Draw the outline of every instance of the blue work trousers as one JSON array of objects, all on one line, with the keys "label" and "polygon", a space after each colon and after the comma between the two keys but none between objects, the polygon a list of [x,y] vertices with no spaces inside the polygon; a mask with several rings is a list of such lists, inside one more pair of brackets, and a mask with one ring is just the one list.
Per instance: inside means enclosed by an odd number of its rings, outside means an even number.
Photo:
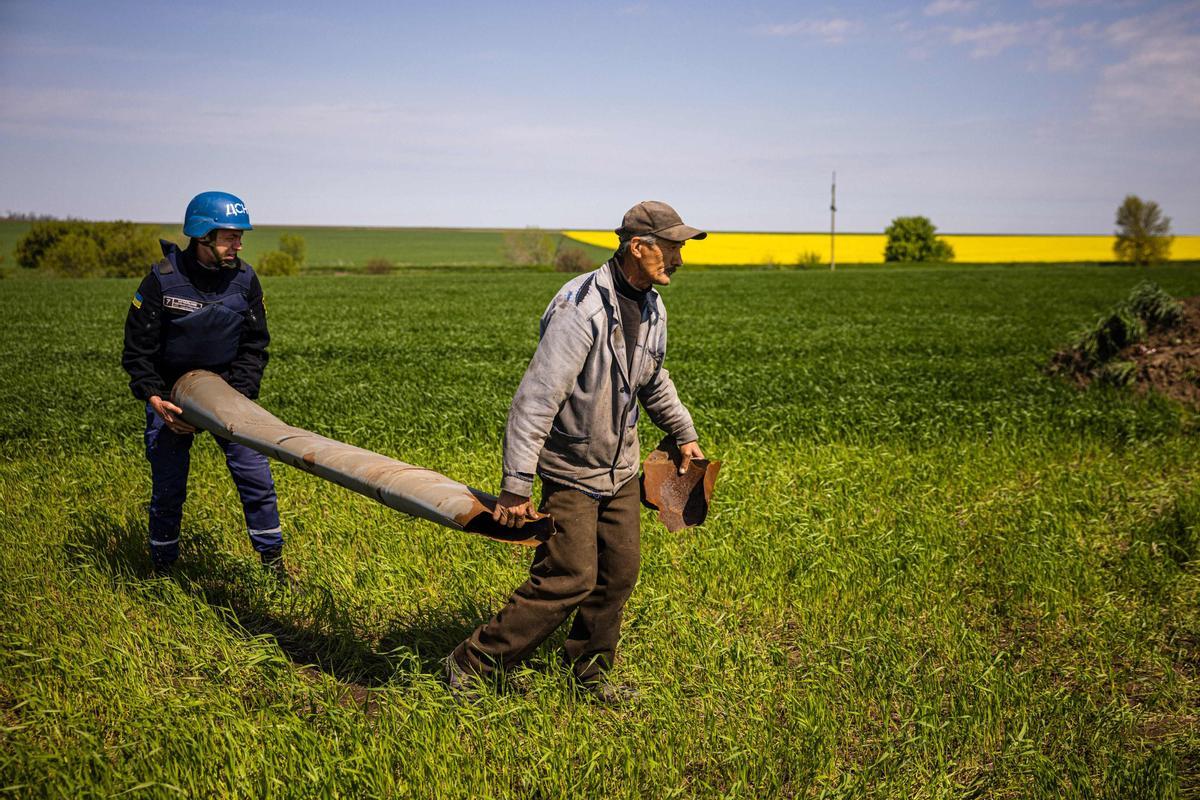
[{"label": "blue work trousers", "polygon": [[[155,562],[161,564],[170,563],[178,557],[178,546],[183,506],[186,498],[191,448],[195,434],[177,434],[171,430],[147,403],[145,437],[146,455],[151,467],[153,485],[149,511],[149,531],[151,554]],[[225,457],[227,466],[240,496],[250,540],[255,550],[261,552],[280,547],[283,543],[275,489],[268,459],[263,455],[245,446],[214,436]]]}]

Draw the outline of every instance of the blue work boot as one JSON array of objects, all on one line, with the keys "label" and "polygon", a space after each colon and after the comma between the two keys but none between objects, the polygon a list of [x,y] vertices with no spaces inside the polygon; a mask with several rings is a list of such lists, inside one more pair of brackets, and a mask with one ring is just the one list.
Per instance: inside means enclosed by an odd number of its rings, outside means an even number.
[{"label": "blue work boot", "polygon": [[151,561],[153,574],[157,577],[169,577],[173,572],[178,559],[161,559],[152,557]]},{"label": "blue work boot", "polygon": [[260,551],[260,558],[264,571],[274,579],[282,586],[290,586],[295,581],[288,571],[282,555],[282,545],[268,549]]},{"label": "blue work boot", "polygon": [[179,557],[179,547],[177,533],[173,538],[164,540],[151,537],[149,550],[153,572],[158,576],[165,576],[171,573]]}]

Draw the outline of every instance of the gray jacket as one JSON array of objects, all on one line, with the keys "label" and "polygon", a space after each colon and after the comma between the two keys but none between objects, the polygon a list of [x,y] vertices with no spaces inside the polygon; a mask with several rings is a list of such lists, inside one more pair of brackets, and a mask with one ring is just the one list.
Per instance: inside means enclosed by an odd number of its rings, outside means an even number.
[{"label": "gray jacket", "polygon": [[667,340],[666,312],[657,291],[649,291],[642,306],[642,319],[632,366],[629,370],[616,293],[607,264],[567,282],[549,304],[541,320],[539,344],[514,397],[508,416],[504,447],[502,489],[524,497],[531,494],[534,473],[598,496],[611,496],[638,472],[640,454],[637,424],[639,399],[654,423],[682,444],[698,439],[690,414],[680,401],[668,372],[663,366]]}]

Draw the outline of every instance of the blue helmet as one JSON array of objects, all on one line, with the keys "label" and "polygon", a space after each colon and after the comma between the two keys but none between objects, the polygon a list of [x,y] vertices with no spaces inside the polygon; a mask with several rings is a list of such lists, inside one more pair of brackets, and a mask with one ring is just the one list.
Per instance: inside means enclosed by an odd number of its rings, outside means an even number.
[{"label": "blue helmet", "polygon": [[232,194],[216,191],[209,191],[195,195],[186,208],[183,232],[187,237],[202,238],[215,229],[252,230],[249,215],[245,205],[240,198]]}]

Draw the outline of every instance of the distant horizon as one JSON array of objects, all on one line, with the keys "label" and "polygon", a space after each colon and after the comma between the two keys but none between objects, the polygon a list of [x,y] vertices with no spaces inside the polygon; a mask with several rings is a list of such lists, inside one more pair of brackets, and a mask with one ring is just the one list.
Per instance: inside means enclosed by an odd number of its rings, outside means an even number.
[{"label": "distant horizon", "polygon": [[[254,222],[254,228],[323,229],[408,230],[499,232],[527,230],[540,230],[550,232],[576,231],[599,232],[612,232],[611,228],[581,226],[484,226],[462,225],[383,225],[330,223],[326,224]],[[1105,233],[1056,232],[1050,233],[1024,232],[955,231],[937,227],[937,235],[954,236],[1026,237],[1113,237],[1116,231]],[[0,216],[0,222],[31,222],[45,220],[100,222],[126,221],[134,224],[164,227],[183,226],[179,221],[144,220],[115,218],[105,219],[82,217],[63,217],[51,215],[37,215],[37,219],[26,219],[10,216]],[[721,229],[709,228],[709,234],[739,234],[829,236],[829,229],[792,230],[744,229]],[[836,236],[876,236],[884,234],[884,230],[839,230]],[[1200,233],[1172,231],[1172,237],[1200,237]]]}]

